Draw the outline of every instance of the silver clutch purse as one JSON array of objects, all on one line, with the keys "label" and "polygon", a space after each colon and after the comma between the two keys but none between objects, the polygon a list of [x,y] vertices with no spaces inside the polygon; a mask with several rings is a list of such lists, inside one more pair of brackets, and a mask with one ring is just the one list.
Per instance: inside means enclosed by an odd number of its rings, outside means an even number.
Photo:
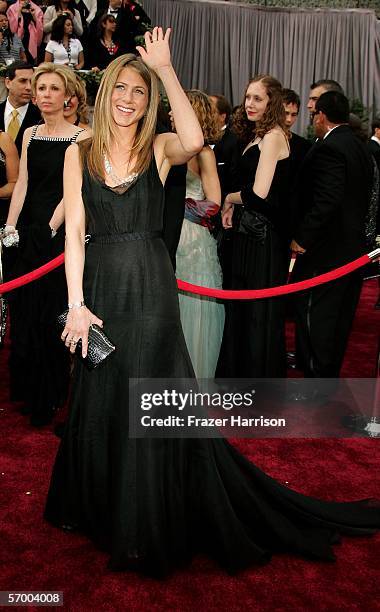
[{"label": "silver clutch purse", "polygon": [[[90,326],[88,334],[88,345],[87,354],[85,358],[82,357],[82,343],[80,339],[76,346],[75,354],[80,358],[89,370],[93,370],[103,363],[111,353],[115,351],[116,347],[98,325],[94,324]],[[57,318],[57,320],[61,327],[65,327],[68,313],[68,309]]]}]

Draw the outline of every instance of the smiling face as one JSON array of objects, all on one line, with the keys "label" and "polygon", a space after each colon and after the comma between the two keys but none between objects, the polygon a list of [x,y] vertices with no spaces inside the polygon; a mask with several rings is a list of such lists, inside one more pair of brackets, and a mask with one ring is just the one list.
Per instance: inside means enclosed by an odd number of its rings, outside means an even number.
[{"label": "smiling face", "polygon": [[246,92],[245,103],[245,109],[248,120],[256,122],[260,121],[263,117],[269,101],[269,97],[265,87],[261,81],[260,81],[250,83],[248,87]]},{"label": "smiling face", "polygon": [[130,125],[137,124],[144,114],[148,104],[148,88],[143,78],[133,69],[129,67],[123,67],[120,72],[111,96],[112,113],[115,124],[121,127],[126,127]]},{"label": "smiling face", "polygon": [[38,79],[36,85],[36,96],[35,94],[36,103],[41,112],[50,114],[59,111],[63,111],[64,102],[66,95],[65,87],[63,81],[58,74],[52,73],[47,73],[45,74],[41,74]]}]

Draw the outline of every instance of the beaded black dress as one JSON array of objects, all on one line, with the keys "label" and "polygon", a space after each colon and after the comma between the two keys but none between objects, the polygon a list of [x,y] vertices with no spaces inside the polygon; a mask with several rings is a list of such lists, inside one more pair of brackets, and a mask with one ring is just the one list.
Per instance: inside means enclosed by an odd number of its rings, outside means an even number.
[{"label": "beaded black dress", "polygon": [[194,377],[180,322],[176,282],[168,253],[161,237],[164,193],[154,158],[149,167],[125,193],[116,192],[84,171],[82,192],[88,223],[88,232],[94,236],[87,247],[84,276],[84,293],[87,306],[104,321],[104,329],[116,346],[115,352],[96,370],[90,371],[76,361],[69,417],[53,470],[44,517],[58,527],[76,528],[84,532],[101,548],[110,552],[110,567],[115,570],[130,569],[160,577],[189,562],[194,552],[205,551],[230,572],[268,560],[274,552],[291,552],[311,558],[331,560],[334,556],[331,546],[340,533],[367,534],[380,526],[380,507],[377,502],[329,503],[306,497],[284,487],[250,463],[223,439],[137,439],[128,437],[129,377]]}]

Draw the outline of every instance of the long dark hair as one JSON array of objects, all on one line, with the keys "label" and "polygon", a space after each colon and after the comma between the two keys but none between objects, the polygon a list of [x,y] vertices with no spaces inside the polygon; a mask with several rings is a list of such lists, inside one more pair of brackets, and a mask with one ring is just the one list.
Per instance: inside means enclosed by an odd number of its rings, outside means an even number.
[{"label": "long dark hair", "polygon": [[[65,13],[58,16],[54,21],[52,26],[51,39],[52,40],[58,43],[62,43],[64,34],[64,27],[67,20],[70,20],[73,25],[73,21],[69,14]],[[69,38],[75,38],[74,30],[72,32]]]},{"label": "long dark hair", "polygon": [[112,21],[113,16],[106,13],[107,14],[102,15],[98,21],[96,31],[97,36],[99,39],[103,39],[105,29],[103,26],[110,17]]},{"label": "long dark hair", "polygon": [[11,48],[13,45],[13,38],[14,34],[12,32],[9,27],[9,23],[8,19],[6,15],[4,15],[7,19],[8,23],[8,27],[3,32],[3,37],[6,41],[6,49],[9,54],[11,49]]}]

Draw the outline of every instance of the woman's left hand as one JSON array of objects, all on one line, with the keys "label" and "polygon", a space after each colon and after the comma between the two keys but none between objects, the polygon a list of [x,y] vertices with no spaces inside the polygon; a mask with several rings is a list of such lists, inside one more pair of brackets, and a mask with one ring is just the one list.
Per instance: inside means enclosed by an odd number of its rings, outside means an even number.
[{"label": "woman's left hand", "polygon": [[169,41],[171,30],[169,27],[164,35],[162,27],[155,26],[152,33],[146,32],[144,37],[145,41],[146,49],[138,45],[135,49],[139,52],[142,59],[149,67],[155,70],[162,68],[169,67],[171,64]]},{"label": "woman's left hand", "polygon": [[234,209],[234,204],[226,199],[223,205],[222,211],[221,216],[222,214],[222,224],[225,230],[226,229],[231,229],[232,227],[232,220]]}]

